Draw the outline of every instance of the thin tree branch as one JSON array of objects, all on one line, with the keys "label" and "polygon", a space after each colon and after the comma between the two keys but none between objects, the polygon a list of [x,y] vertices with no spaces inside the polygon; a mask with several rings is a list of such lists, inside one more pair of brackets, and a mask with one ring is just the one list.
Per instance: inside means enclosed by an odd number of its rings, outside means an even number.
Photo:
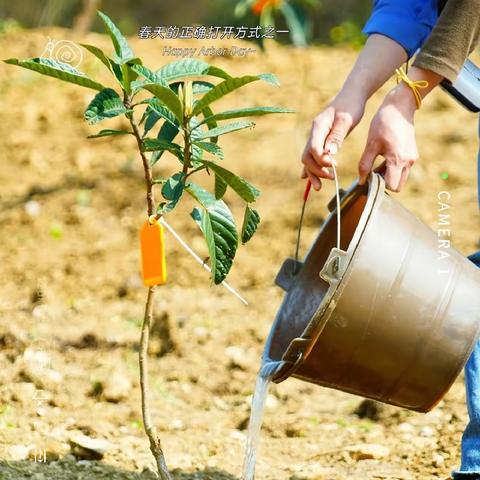
[{"label": "thin tree branch", "polygon": [[[134,135],[136,139],[144,170],[147,191],[146,195],[148,216],[154,215],[155,209],[155,202],[153,190],[153,176],[151,167],[149,162],[143,150],[143,144],[141,135],[139,129],[138,125],[135,120],[133,114],[128,115],[128,116]],[[127,97],[124,101],[124,103],[127,108],[131,108],[131,102]]]},{"label": "thin tree branch", "polygon": [[150,445],[150,449],[155,459],[159,476],[163,480],[173,480],[168,470],[165,459],[160,440],[151,419],[149,400],[148,362],[148,350],[150,330],[153,314],[153,305],[154,301],[155,287],[149,287],[141,333],[139,357],[141,393],[142,401],[142,412],[144,429],[149,439]]},{"label": "thin tree branch", "polygon": [[191,133],[188,119],[185,119],[184,122],[184,163],[183,168],[184,180],[187,178],[190,166],[191,160],[191,139],[190,135]]},{"label": "thin tree branch", "polygon": [[190,171],[186,176],[185,178],[187,178],[196,173],[202,170],[207,169],[207,167],[205,166],[200,166],[195,169]]},{"label": "thin tree branch", "polygon": [[[152,324],[155,290],[155,286],[150,286],[148,291],[144,317],[141,332],[139,355],[140,383],[141,389],[141,400],[143,423],[145,432],[149,440],[151,452],[155,459],[157,467],[158,474],[161,480],[173,480],[167,467],[159,436],[152,422],[150,408],[150,393],[148,377],[148,350],[151,324]],[[131,112],[128,117],[136,138],[143,165],[145,175],[147,208],[148,216],[153,215],[155,211],[154,184],[151,166],[143,150],[142,140],[138,126]],[[123,102],[127,108],[131,108],[131,101],[126,94]]]}]

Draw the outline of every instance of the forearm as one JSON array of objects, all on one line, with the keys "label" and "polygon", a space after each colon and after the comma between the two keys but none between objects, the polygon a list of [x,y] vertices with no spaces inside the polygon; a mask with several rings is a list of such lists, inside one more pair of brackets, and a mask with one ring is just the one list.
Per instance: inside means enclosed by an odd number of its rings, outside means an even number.
[{"label": "forearm", "polygon": [[352,70],[346,80],[339,94],[349,96],[353,94],[356,96],[360,95],[366,100],[386,82],[394,73],[397,68],[407,61],[407,54],[404,48],[394,41],[385,36],[377,34],[372,34],[369,37]]},{"label": "forearm", "polygon": [[480,0],[449,0],[430,36],[415,60],[413,65],[424,69],[433,71],[452,82],[454,81],[466,59],[480,39]]},{"label": "forearm", "polygon": [[[366,147],[359,163],[359,178],[360,184],[365,183],[374,166],[375,159],[380,155],[385,159],[383,166],[386,185],[389,190],[400,191],[408,178],[409,170],[418,158],[418,153],[416,145],[414,127],[414,116],[423,98],[437,86],[443,77],[429,70],[413,67],[408,71],[408,80],[415,83],[409,85],[407,81],[402,81],[388,93],[372,122],[368,135]],[[412,89],[416,82],[423,82],[416,85],[420,98],[415,95]]]},{"label": "forearm", "polygon": [[[412,66],[408,72],[408,78],[414,82],[426,81],[426,87],[417,89],[422,99],[426,97],[433,89],[439,85],[443,78],[442,76],[433,71],[414,66]],[[403,111],[407,110],[414,114],[418,107],[413,93],[410,87],[405,82],[401,82],[386,96],[386,103],[394,97],[394,98],[399,108]]]}]

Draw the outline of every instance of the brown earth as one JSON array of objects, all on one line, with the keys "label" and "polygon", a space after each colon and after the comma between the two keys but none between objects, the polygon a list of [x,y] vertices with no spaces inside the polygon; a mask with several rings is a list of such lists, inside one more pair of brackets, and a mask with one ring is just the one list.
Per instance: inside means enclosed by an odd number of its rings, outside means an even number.
[{"label": "brown earth", "polygon": [[[1,155],[0,172],[0,359],[0,430],[1,450],[0,479],[104,479],[155,478],[148,471],[153,465],[141,426],[137,365],[138,337],[146,293],[139,280],[138,230],[146,215],[141,165],[132,138],[86,140],[86,136],[101,129],[84,124],[81,113],[94,94],[89,91],[4,64],[0,66]],[[272,281],[283,258],[292,253],[303,185],[299,180],[299,159],[311,120],[339,87],[357,53],[344,49],[313,48],[302,51],[273,45],[246,58],[209,59],[236,74],[275,72],[283,83],[280,89],[258,84],[247,87],[223,106],[279,104],[297,109],[299,114],[260,118],[254,132],[242,132],[223,139],[227,164],[260,187],[264,193],[257,203],[263,221],[255,239],[240,251],[229,280],[251,303],[246,308],[220,287],[210,287],[207,275],[168,235],[169,284],[157,291],[157,317],[169,320],[175,335],[171,343],[174,352],[150,360],[154,419],[163,440],[167,459],[177,479],[237,479],[240,475],[249,402],[262,347],[282,296]],[[292,380],[273,387],[268,402],[256,478],[277,480],[364,479],[444,479],[458,463],[461,432],[467,418],[461,378],[435,410],[424,416],[388,406],[377,420],[363,419],[354,414],[359,398]],[[475,196],[476,119],[439,91],[426,101],[416,120],[421,157],[405,190],[397,198],[435,229],[438,211],[437,195],[440,190],[450,190],[453,242],[464,254],[478,248],[479,226]],[[16,31],[0,37],[2,57],[37,57],[45,47],[48,35],[56,40],[70,38],[68,30]],[[369,123],[365,121],[350,137],[339,156],[341,182],[344,186],[353,181]],[[70,453],[69,437],[82,432],[90,437],[106,439],[112,444],[102,461],[79,461]],[[326,214],[326,204],[334,191],[329,183],[321,193],[313,196],[307,214],[303,248],[311,241]],[[202,240],[188,214],[191,205],[183,205],[171,222],[198,252],[205,253]],[[172,59],[162,56],[160,41],[131,39],[134,50],[153,69]],[[388,448],[382,459],[361,459],[347,447],[360,444],[379,444]],[[80,68],[108,84],[102,64],[86,55]],[[81,41],[109,48],[107,36],[91,34]],[[48,452],[49,463],[34,462],[35,450]],[[382,97],[380,93],[370,103],[366,116],[368,121]],[[230,346],[238,347],[243,360],[232,363]],[[114,118],[100,128],[119,128],[124,122]],[[228,197],[238,214],[241,204],[232,196]],[[172,42],[171,46],[192,46],[187,42]],[[440,173],[448,172],[449,180],[441,180]],[[110,392],[111,384],[122,392]],[[30,459],[22,460],[29,448]]]}]

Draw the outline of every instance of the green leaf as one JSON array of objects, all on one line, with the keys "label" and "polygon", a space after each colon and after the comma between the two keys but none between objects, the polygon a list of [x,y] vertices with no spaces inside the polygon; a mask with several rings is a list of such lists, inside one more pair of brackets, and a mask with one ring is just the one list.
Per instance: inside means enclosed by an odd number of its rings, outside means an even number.
[{"label": "green leaf", "polygon": [[194,81],[192,87],[192,93],[195,95],[208,93],[206,92],[210,91],[213,87],[214,89],[215,85],[209,82],[201,81]]},{"label": "green leaf", "polygon": [[[178,88],[184,81],[174,82],[179,79],[183,80],[191,77],[195,77],[203,75],[214,76],[225,79],[232,78],[227,73],[217,67],[213,67],[200,60],[187,58],[168,64],[154,72],[145,67],[141,68],[134,68],[137,73],[145,78],[145,80],[135,82],[131,87],[135,89],[142,87],[146,84],[151,83],[157,83],[165,86],[169,86],[173,91],[178,92]],[[203,94],[212,89],[215,85],[208,82],[200,81],[195,81],[193,84],[193,94]]]},{"label": "green leaf", "polygon": [[266,74],[262,74],[258,75],[259,79],[260,79],[274,86],[278,86],[281,84],[280,83],[277,77],[273,74],[269,73],[264,73]]},{"label": "green leaf", "polygon": [[[157,77],[156,73],[146,67],[142,65],[132,65],[132,69],[140,76],[145,78],[142,80],[137,80],[131,83],[131,89],[135,91],[147,84],[152,83],[158,83],[163,84]],[[168,87],[168,84],[164,83],[163,86]]]},{"label": "green leaf", "polygon": [[200,99],[193,109],[193,114],[196,115],[202,111],[207,106],[233,91],[242,87],[248,84],[259,80],[263,80],[274,85],[278,85],[278,81],[274,75],[270,74],[261,74],[263,75],[254,76],[232,77],[218,84]]},{"label": "green leaf", "polygon": [[178,128],[178,122],[175,116],[168,108],[163,105],[161,101],[154,97],[150,99],[146,102],[148,106],[147,110],[150,110],[155,113],[159,116]]},{"label": "green leaf", "polygon": [[209,192],[202,187],[197,184],[189,182],[186,186],[186,191],[205,208],[209,208],[209,207],[214,205],[216,201],[215,197]]},{"label": "green leaf", "polygon": [[106,118],[112,118],[130,111],[124,105],[121,98],[119,96],[113,89],[107,88],[97,94],[85,110],[84,116],[89,124],[94,124]]},{"label": "green leaf", "polygon": [[157,211],[157,213],[167,213],[173,210],[179,201],[184,191],[185,184],[184,183],[185,174],[182,172],[178,172],[172,176],[167,179],[163,186],[161,191],[162,195],[168,202],[161,205]]},{"label": "green leaf", "polygon": [[86,137],[90,139],[94,138],[98,138],[108,136],[113,136],[130,134],[133,135],[133,132],[129,131],[121,130],[104,129],[99,132],[99,133]]},{"label": "green leaf", "polygon": [[184,122],[183,121],[183,108],[179,98],[171,89],[162,85],[155,83],[151,83],[149,84],[143,85],[142,89],[143,88],[155,95],[164,105],[168,107],[175,116],[180,123]]},{"label": "green leaf", "polygon": [[244,200],[249,203],[254,202],[260,194],[260,191],[243,178],[224,168],[216,164],[216,163],[204,160],[200,160],[200,163],[206,166],[222,179],[226,183]]},{"label": "green leaf", "polygon": [[114,60],[121,64],[125,63],[134,58],[133,52],[129,46],[127,41],[118,28],[107,15],[100,11],[98,11],[98,14],[104,23],[107,31],[113,43],[117,59],[116,57]]},{"label": "green leaf", "polygon": [[196,139],[203,139],[212,137],[216,137],[239,130],[252,127],[255,125],[253,122],[243,121],[238,121],[240,122],[235,122],[209,130],[203,131],[197,129],[200,133]]},{"label": "green leaf", "polygon": [[187,58],[179,60],[167,64],[156,71],[156,76],[161,82],[168,83],[182,78],[183,79],[187,77],[203,75],[209,69],[210,65],[203,61],[191,58]]},{"label": "green leaf", "polygon": [[[192,93],[195,95],[204,94],[211,90],[215,85],[209,82],[201,81],[192,81]],[[169,87],[178,94],[179,87],[185,83],[180,81],[181,82],[175,82],[170,84]]]},{"label": "green leaf", "polygon": [[199,161],[203,159],[203,150],[194,144],[192,144],[191,149],[190,165],[195,168],[199,167],[200,166]]},{"label": "green leaf", "polygon": [[[145,123],[144,136],[154,127],[158,120],[163,119],[171,124],[176,129],[177,133],[179,129],[177,119],[170,110],[166,107],[162,105],[159,100],[155,98],[149,103],[145,113]],[[171,137],[170,141],[174,139]]]},{"label": "green leaf", "polygon": [[201,60],[190,58],[185,58],[168,64],[156,71],[156,75],[159,82],[169,83],[181,79],[205,75],[214,76],[221,78],[232,78],[228,74],[219,68],[210,66],[209,64]]},{"label": "green leaf", "polygon": [[62,63],[46,58],[37,58],[22,60],[12,58],[10,59],[4,60],[5,63],[20,66],[35,71],[44,75],[49,76],[71,83],[96,90],[103,90],[105,86],[89,78],[83,73],[79,71],[67,64]]},{"label": "green leaf", "polygon": [[189,126],[191,131],[190,139],[192,143],[191,148],[192,155],[191,156],[191,165],[196,169],[199,165],[198,160],[202,160],[204,150],[198,146],[195,142],[200,139],[201,130],[196,128],[198,126],[199,122],[196,117],[192,117],[189,122]]},{"label": "green leaf", "polygon": [[[183,163],[183,153],[182,149],[178,144],[172,143],[162,139],[157,138],[155,139],[151,138],[143,139],[143,151],[163,151],[161,152],[168,151],[174,155]],[[152,159],[150,163],[152,167],[158,160],[157,158],[154,162]]]},{"label": "green leaf", "polygon": [[132,67],[135,66],[143,66],[143,62],[141,58],[139,57],[135,57],[127,61],[127,64]]},{"label": "green leaf", "polygon": [[142,65],[134,64],[136,65],[132,65],[132,68],[137,74],[142,76],[151,83],[161,83],[158,79],[156,73],[151,70],[143,65]]},{"label": "green leaf", "polygon": [[169,141],[173,141],[173,140],[176,136],[180,130],[178,124],[172,124],[168,122],[165,122],[162,126],[157,136],[158,139],[163,139]]},{"label": "green leaf", "polygon": [[[157,139],[169,142],[171,143],[179,132],[179,128],[178,125],[169,123],[170,122],[165,122],[160,129],[158,134]],[[159,151],[155,151],[152,155],[150,160],[150,164],[153,165],[160,159],[164,152],[164,149]],[[181,160],[183,161],[183,151]]]},{"label": "green leaf", "polygon": [[[205,122],[210,130],[212,130],[218,126],[217,122],[213,119],[212,118],[214,114],[211,108],[207,106],[203,109],[202,114],[204,118]],[[216,144],[218,141],[218,137],[212,137],[210,141]]]},{"label": "green leaf", "polygon": [[223,179],[222,177],[216,174],[215,175],[215,184],[214,182],[215,198],[218,200],[222,198],[226,192],[228,185]]},{"label": "green leaf", "polygon": [[[162,117],[160,116],[155,112],[151,110],[147,110],[144,115],[145,121],[145,123],[143,136],[144,138],[147,134],[155,125]],[[139,123],[143,123],[143,118],[142,116],[142,121]]]},{"label": "green leaf", "polygon": [[117,63],[115,63],[112,59],[111,64],[111,68],[112,72],[119,84],[123,87],[123,74],[121,66]]},{"label": "green leaf", "polygon": [[241,77],[241,79],[237,78],[234,78],[226,80],[217,85],[202,97],[195,105],[193,109],[193,115],[198,115],[202,110],[213,102],[221,98],[236,89],[258,79],[255,77]]},{"label": "green leaf", "polygon": [[187,191],[202,205],[203,209],[194,208],[191,215],[200,228],[206,241],[209,253],[213,279],[215,284],[219,284],[224,280],[231,268],[238,245],[238,236],[233,216],[224,202],[220,200],[216,200],[215,197],[201,187],[190,183],[187,187]]},{"label": "green leaf", "polygon": [[219,68],[211,65],[206,75],[213,76],[219,78],[226,79],[233,78],[228,73],[223,70]]},{"label": "green leaf", "polygon": [[80,43],[80,47],[81,46],[94,55],[111,71],[112,71],[111,67],[110,60],[103,51],[99,48],[95,46],[87,44],[84,44]]},{"label": "green leaf", "polygon": [[140,63],[141,65],[141,60],[138,58],[134,58],[129,61],[120,65],[121,75],[121,84],[124,88],[127,93],[131,93],[132,89],[132,85],[136,80],[138,76],[136,72],[132,67]]},{"label": "green leaf", "polygon": [[205,123],[212,120],[219,121],[228,119],[245,117],[254,116],[260,116],[269,114],[282,113],[294,113],[296,111],[282,107],[252,107],[248,108],[230,110],[215,114],[213,116],[205,118],[201,123]]},{"label": "green leaf", "polygon": [[242,244],[247,243],[252,237],[256,231],[260,221],[260,217],[257,211],[253,209],[247,205],[245,211],[241,234],[241,238]]},{"label": "green leaf", "polygon": [[195,141],[194,144],[203,150],[214,155],[220,159],[221,160],[225,159],[224,158],[224,154],[222,148],[215,144],[210,142],[207,142]]}]

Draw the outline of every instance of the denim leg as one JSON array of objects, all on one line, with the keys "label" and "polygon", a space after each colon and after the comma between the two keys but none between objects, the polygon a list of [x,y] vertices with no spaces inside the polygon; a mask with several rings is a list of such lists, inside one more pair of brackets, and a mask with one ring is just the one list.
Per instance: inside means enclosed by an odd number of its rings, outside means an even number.
[{"label": "denim leg", "polygon": [[[479,149],[477,161],[477,195],[479,206],[480,208],[480,149]],[[480,120],[479,122],[479,140],[480,138]]]},{"label": "denim leg", "polygon": [[[460,470],[453,473],[453,478],[456,480],[475,478],[480,478],[480,340],[476,345],[465,367],[465,379],[467,408],[469,416],[469,422],[463,434],[461,452],[462,457]],[[480,268],[480,251],[468,258]]]}]

